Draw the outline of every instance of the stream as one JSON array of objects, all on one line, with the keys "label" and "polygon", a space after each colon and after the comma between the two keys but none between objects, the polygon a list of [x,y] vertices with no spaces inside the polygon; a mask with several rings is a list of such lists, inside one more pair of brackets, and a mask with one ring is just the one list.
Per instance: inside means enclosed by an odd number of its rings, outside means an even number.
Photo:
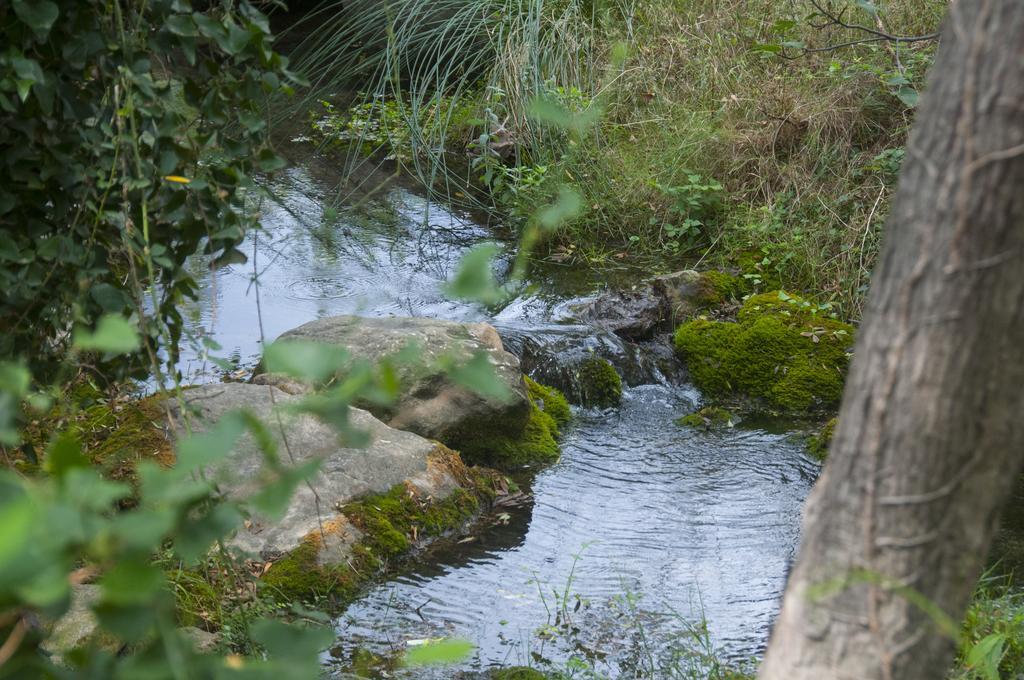
[{"label": "stream", "polygon": [[[205,288],[189,319],[192,330],[215,341],[240,375],[259,358],[261,342],[315,318],[339,314],[423,316],[494,323],[512,352],[531,354],[523,367],[543,381],[566,351],[595,351],[612,361],[627,384],[619,410],[574,409],[576,418],[562,442],[562,461],[535,476],[523,505],[500,509],[461,541],[447,541],[423,554],[403,573],[372,588],[336,620],[337,646],[323,658],[328,676],[343,677],[357,648],[392,658],[413,641],[449,636],[474,643],[473,655],[456,670],[470,673],[498,665],[563,666],[571,657],[610,677],[683,677],[686,669],[702,665],[710,654],[742,664],[762,653],[798,541],[800,508],[819,469],[787,433],[750,426],[709,433],[676,426],[673,420],[700,405],[700,395],[685,379],[685,372],[667,369],[663,354],[571,322],[570,306],[601,288],[601,278],[565,267],[544,267],[515,300],[495,310],[447,298],[442,287],[469,246],[495,237],[488,229],[397,186],[357,210],[324,211],[329,189],[305,168],[285,172],[273,187],[281,201],[261,206],[263,231],[249,236],[250,262],[215,272],[196,271]],[[211,365],[200,346],[183,353],[181,365],[192,381],[218,379],[222,370]],[[434,670],[381,669],[379,677],[454,678],[455,669],[444,667]]]}]

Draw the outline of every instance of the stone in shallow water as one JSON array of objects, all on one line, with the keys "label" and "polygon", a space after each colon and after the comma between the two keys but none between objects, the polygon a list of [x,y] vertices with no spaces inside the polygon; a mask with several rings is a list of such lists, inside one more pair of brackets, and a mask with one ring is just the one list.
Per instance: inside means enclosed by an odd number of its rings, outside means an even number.
[{"label": "stone in shallow water", "polygon": [[[262,420],[277,443],[280,456],[288,464],[300,464],[319,458],[322,467],[309,484],[299,484],[282,519],[272,522],[255,519],[239,530],[231,543],[250,553],[268,558],[295,549],[308,535],[320,532],[322,526],[329,526],[320,554],[327,562],[345,561],[350,546],[360,539],[362,533],[335,510],[356,498],[370,493],[383,493],[403,483],[426,497],[442,500],[461,487],[459,481],[444,466],[433,463],[439,445],[415,434],[392,429],[366,411],[352,408],[350,412],[351,426],[367,434],[370,443],[363,449],[343,445],[336,430],[309,415],[290,412],[288,407],[300,398],[268,385],[229,383],[204,385],[184,392],[187,407],[193,411],[192,431],[202,433],[230,411],[245,408]],[[211,472],[221,489],[231,496],[250,494],[258,488],[265,455],[248,433],[238,443],[225,462]],[[172,422],[182,425],[181,414],[177,406],[172,408]]]},{"label": "stone in shallow water", "polygon": [[[486,451],[488,441],[500,437],[521,437],[530,418],[531,410],[518,359],[505,350],[496,330],[486,323],[464,323],[413,317],[367,318],[352,316],[338,316],[316,320],[282,334],[277,340],[304,340],[336,345],[348,351],[353,358],[375,362],[394,355],[411,344],[421,347],[419,360],[395,364],[401,395],[391,406],[363,405],[389,426],[440,441],[470,457]],[[507,389],[508,398],[477,393],[458,384],[452,379],[445,364],[447,359],[459,365],[469,361],[478,352],[486,353],[498,379]]]}]

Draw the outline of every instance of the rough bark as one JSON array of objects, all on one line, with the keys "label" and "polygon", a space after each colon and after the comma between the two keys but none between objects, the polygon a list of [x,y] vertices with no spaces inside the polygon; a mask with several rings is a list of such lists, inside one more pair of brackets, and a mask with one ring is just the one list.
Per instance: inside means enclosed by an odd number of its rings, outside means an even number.
[{"label": "rough bark", "polygon": [[981,569],[1003,504],[1024,461],[1024,3],[1017,0],[963,0],[952,4],[937,59],[908,144],[905,163],[855,354],[828,463],[806,506],[802,544],[761,671],[762,680],[845,678],[891,680],[944,677],[956,647],[948,631],[958,627]]}]

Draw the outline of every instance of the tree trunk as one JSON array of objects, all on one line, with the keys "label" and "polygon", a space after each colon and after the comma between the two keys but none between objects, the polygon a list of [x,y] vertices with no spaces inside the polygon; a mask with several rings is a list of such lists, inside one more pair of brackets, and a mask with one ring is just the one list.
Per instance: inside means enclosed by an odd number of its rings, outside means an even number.
[{"label": "tree trunk", "polygon": [[806,505],[802,544],[761,671],[761,680],[821,680],[829,678],[896,680],[944,677],[952,659],[955,634],[980,573],[1003,505],[1024,462],[1024,3],[1019,0],[960,0],[952,4],[938,55],[908,143],[903,171],[888,222],[888,233],[853,360],[829,460]]}]

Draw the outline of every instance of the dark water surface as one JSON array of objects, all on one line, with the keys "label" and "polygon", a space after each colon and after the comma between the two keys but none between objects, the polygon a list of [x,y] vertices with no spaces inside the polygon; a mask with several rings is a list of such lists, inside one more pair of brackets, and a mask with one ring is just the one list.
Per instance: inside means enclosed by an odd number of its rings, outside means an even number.
[{"label": "dark water surface", "polygon": [[[576,655],[610,676],[667,677],[682,650],[709,644],[731,659],[749,659],[762,651],[798,540],[799,512],[818,469],[785,434],[738,428],[715,434],[680,428],[672,420],[697,406],[701,396],[688,384],[674,384],[656,371],[637,372],[625,394],[621,409],[604,412],[580,410],[563,443],[563,460],[535,477],[527,504],[499,511],[468,540],[432,550],[408,572],[373,588],[337,621],[338,647],[324,659],[330,672],[338,673],[358,647],[388,656],[402,653],[411,641],[454,636],[472,641],[477,649],[463,669],[476,670],[499,664],[562,662]],[[193,328],[215,339],[241,365],[251,364],[260,352],[260,313],[266,339],[320,316],[351,313],[373,316],[411,315],[463,320],[489,319],[520,339],[548,337],[563,319],[566,302],[597,285],[575,271],[548,269],[517,299],[498,311],[448,299],[441,288],[467,247],[492,236],[487,230],[401,189],[390,189],[387,203],[324,220],[321,190],[307,172],[292,170],[276,187],[285,205],[264,204],[263,231],[248,241],[258,274],[259,310],[252,262],[206,277],[205,297],[192,313]],[[558,342],[585,344],[595,342],[586,329],[570,329]],[[211,374],[199,351],[184,357],[189,372]],[[406,677],[453,677],[455,670],[405,671]],[[627,348],[623,361],[642,362],[643,349]],[[705,620],[709,641],[689,634]],[[387,677],[403,677],[402,670],[389,670]]]}]

